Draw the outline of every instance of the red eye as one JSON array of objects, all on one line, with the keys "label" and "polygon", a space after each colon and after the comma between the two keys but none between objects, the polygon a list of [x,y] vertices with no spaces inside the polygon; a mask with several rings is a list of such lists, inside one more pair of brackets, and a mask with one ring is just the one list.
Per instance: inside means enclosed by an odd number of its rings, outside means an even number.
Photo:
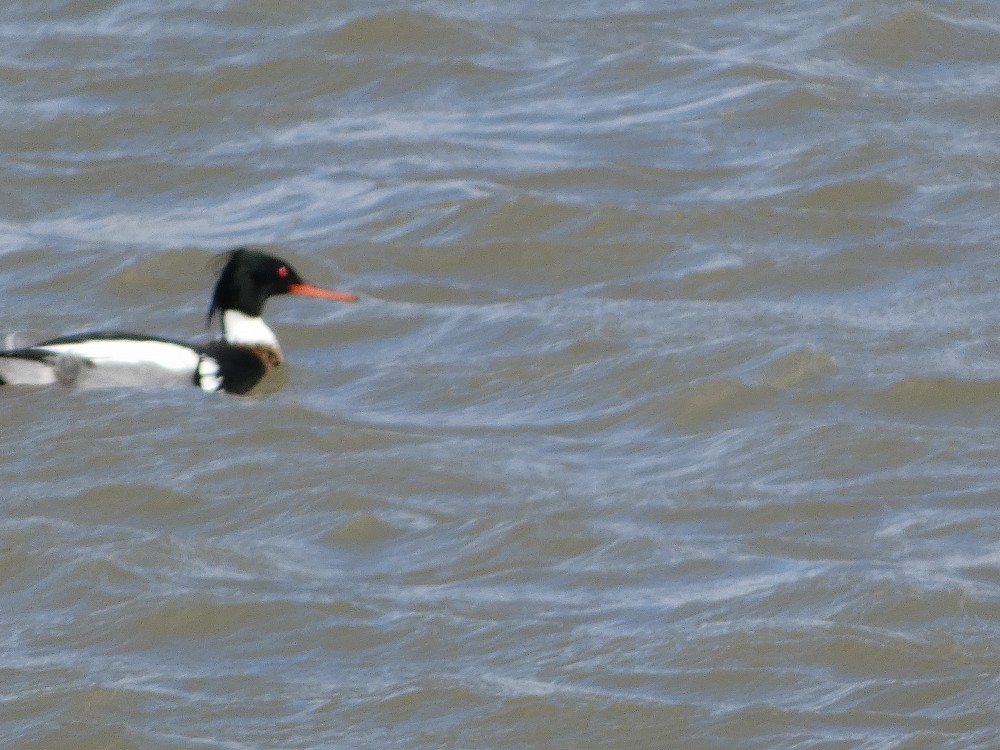
[{"label": "red eye", "polygon": [[279,278],[284,278],[288,277],[290,272],[287,266],[280,266],[277,270],[277,274]]}]

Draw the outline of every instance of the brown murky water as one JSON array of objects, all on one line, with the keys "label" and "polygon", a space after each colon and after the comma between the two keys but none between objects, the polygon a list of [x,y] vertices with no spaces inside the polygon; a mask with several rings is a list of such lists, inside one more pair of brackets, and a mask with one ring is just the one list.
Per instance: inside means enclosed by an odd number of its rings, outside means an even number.
[{"label": "brown murky water", "polygon": [[0,8],[0,280],[4,331],[33,339],[100,327],[181,337],[203,337],[214,254],[241,243],[278,251],[313,281],[359,291],[364,301],[347,308],[279,298],[268,309],[291,366],[255,398],[211,397],[191,391],[4,390],[0,556],[0,743],[6,748],[370,748],[993,749],[1000,746],[1000,487],[998,259],[1000,16],[992,3],[733,2],[275,3],[124,0],[112,3],[20,2]]}]

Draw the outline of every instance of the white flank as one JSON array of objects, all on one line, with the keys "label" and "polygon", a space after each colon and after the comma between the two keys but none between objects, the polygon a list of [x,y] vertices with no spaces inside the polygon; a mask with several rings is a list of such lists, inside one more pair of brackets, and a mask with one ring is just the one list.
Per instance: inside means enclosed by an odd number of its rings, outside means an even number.
[{"label": "white flank", "polygon": [[93,339],[74,342],[51,344],[35,347],[48,351],[80,357],[91,361],[96,367],[104,364],[147,365],[193,375],[199,363],[199,354],[190,348],[180,344],[151,340],[109,339]]},{"label": "white flank", "polygon": [[10,385],[45,385],[57,383],[56,369],[53,365],[28,359],[8,358],[0,358],[0,380]]},{"label": "white flank", "polygon": [[246,315],[236,310],[225,310],[222,315],[223,334],[226,341],[232,344],[245,346],[258,345],[265,345],[280,352],[277,337],[260,317]]},{"label": "white flank", "polygon": [[181,344],[151,340],[109,339],[84,340],[35,347],[61,355],[59,362],[80,364],[77,368],[57,370],[55,374],[59,382],[81,388],[128,387],[179,387],[192,385],[200,359],[199,353]]}]

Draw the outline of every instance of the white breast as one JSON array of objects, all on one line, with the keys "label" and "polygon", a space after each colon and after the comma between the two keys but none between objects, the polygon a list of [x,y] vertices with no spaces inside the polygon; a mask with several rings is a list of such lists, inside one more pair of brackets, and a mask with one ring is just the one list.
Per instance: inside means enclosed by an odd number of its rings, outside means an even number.
[{"label": "white breast", "polygon": [[275,334],[260,317],[246,315],[236,310],[225,310],[222,315],[222,324],[224,337],[227,342],[235,345],[248,346],[263,345],[274,349],[280,353],[280,348]]}]

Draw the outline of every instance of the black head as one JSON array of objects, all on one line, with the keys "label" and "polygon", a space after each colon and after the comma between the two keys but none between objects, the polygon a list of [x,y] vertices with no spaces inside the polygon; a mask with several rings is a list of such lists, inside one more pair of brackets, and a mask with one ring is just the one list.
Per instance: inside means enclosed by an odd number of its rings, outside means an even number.
[{"label": "black head", "polygon": [[250,316],[260,317],[266,301],[270,296],[287,293],[292,284],[301,283],[299,275],[284,261],[262,252],[240,247],[230,252],[215,287],[209,311],[209,320],[217,312],[233,309]]},{"label": "black head", "polygon": [[209,311],[209,323],[217,311],[236,310],[248,316],[259,317],[262,313],[265,302],[271,296],[289,293],[322,298],[338,301],[353,301],[357,299],[353,294],[326,290],[305,283],[299,275],[287,262],[262,252],[242,247],[230,252],[215,287]]}]

